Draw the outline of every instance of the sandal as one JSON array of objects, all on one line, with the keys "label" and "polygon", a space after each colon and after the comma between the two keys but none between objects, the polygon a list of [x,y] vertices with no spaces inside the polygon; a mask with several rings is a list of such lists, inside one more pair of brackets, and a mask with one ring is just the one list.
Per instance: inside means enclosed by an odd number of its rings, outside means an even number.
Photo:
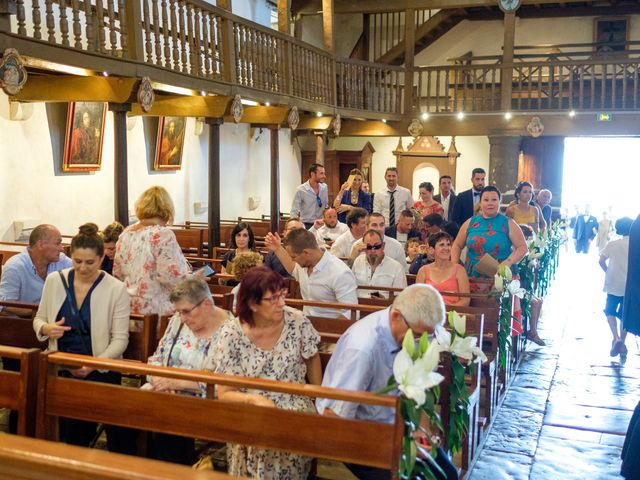
[{"label": "sandal", "polygon": [[535,335],[527,335],[527,339],[540,346],[546,346],[546,344],[537,334]]}]

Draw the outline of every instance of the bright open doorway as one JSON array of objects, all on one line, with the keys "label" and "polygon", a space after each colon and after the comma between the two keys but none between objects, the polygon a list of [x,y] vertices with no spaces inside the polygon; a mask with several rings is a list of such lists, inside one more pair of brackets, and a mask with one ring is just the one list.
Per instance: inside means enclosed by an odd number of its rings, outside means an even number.
[{"label": "bright open doorway", "polygon": [[640,138],[634,137],[568,137],[565,139],[562,196],[562,210],[568,209],[569,216],[575,215],[574,206],[578,205],[581,209],[588,203],[592,215],[600,219],[605,211],[615,218],[626,216],[635,219],[640,211]]}]

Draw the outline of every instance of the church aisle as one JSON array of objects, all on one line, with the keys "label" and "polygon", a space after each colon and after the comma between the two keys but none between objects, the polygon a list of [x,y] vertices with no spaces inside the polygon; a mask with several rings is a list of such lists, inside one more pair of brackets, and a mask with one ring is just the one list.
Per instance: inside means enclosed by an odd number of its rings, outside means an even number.
[{"label": "church aisle", "polygon": [[610,358],[611,335],[603,312],[605,295],[602,291],[604,275],[599,267],[597,254],[581,255],[563,252],[557,276],[544,303],[540,335],[547,343],[546,348],[530,344],[479,459],[469,478],[473,480],[528,479],[534,480],[579,479],[620,479],[620,453],[629,420],[640,397],[640,356],[636,337],[629,336],[626,343],[629,350],[628,360],[624,366],[619,363],[619,357]]}]

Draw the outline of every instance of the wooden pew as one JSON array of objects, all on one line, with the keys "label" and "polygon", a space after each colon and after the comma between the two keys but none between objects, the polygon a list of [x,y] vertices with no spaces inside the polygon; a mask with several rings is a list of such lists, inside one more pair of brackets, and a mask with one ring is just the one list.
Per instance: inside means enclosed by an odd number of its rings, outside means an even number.
[{"label": "wooden pew", "polygon": [[193,254],[201,258],[203,252],[204,234],[202,229],[188,228],[171,228],[176,237],[176,239],[184,254]]},{"label": "wooden pew", "polygon": [[130,314],[129,337],[129,343],[123,355],[125,359],[135,360],[146,363],[148,358],[155,352],[159,340],[158,331],[159,318],[157,314],[148,315]]},{"label": "wooden pew", "polygon": [[285,304],[295,308],[301,309],[305,306],[313,306],[325,308],[329,308],[339,310],[350,310],[350,320],[354,321],[358,319],[361,313],[366,314],[383,309],[385,307],[373,305],[347,304],[309,300],[296,299],[292,298],[285,298]]},{"label": "wooden pew", "polygon": [[[273,381],[146,365],[128,361],[103,359],[61,353],[41,354],[37,419],[37,437],[56,440],[59,416],[209,440],[244,444],[303,455],[378,467],[397,472],[404,428],[399,409],[399,400],[394,397]],[[159,376],[207,383],[212,394],[214,385],[225,385],[260,390],[266,390],[315,398],[329,398],[391,408],[395,411],[395,424],[387,424],[264,407],[222,401],[217,399],[175,395],[126,387],[59,377],[57,373],[60,366],[77,367],[84,366],[130,374]]]},{"label": "wooden pew", "polygon": [[19,362],[19,371],[0,370],[0,406],[17,412],[17,434],[33,436],[35,432],[35,422],[37,386],[39,357],[41,350],[34,348],[26,349],[0,345],[0,356],[4,359],[9,359]]},{"label": "wooden pew", "polygon": [[0,434],[0,469],[3,478],[10,478],[14,480],[57,480],[62,479],[79,480],[83,479],[102,480],[150,480],[154,479],[177,480],[187,479],[200,480],[216,480],[231,479],[227,474],[210,471],[197,471],[185,466],[87,448],[80,447],[49,441],[6,434]]}]

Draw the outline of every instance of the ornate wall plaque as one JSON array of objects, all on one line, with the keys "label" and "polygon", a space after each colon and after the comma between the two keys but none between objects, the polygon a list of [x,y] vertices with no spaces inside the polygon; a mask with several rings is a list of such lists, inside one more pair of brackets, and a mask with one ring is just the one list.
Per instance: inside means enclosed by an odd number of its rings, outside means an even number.
[{"label": "ornate wall plaque", "polygon": [[411,136],[415,138],[421,135],[423,131],[423,126],[421,122],[417,119],[412,119],[408,127],[408,132]]},{"label": "ornate wall plaque", "polygon": [[27,80],[27,73],[22,60],[17,50],[12,48],[9,48],[4,51],[0,65],[0,85],[5,93],[10,96],[16,95],[23,87]]},{"label": "ornate wall plaque", "polygon": [[336,114],[336,115],[332,121],[332,127],[333,133],[335,136],[339,136],[341,128],[341,116],[340,114]]},{"label": "ornate wall plaque", "polygon": [[290,129],[293,130],[297,129],[297,128],[299,124],[300,117],[299,116],[298,108],[297,106],[293,106],[289,112],[288,117],[288,124]]},{"label": "ornate wall plaque", "polygon": [[527,132],[533,137],[536,138],[543,134],[544,126],[538,116],[532,118],[530,122],[526,128]]},{"label": "ornate wall plaque", "polygon": [[137,100],[140,105],[141,109],[145,112],[149,112],[154,102],[155,97],[154,93],[149,77],[143,77],[137,92]]},{"label": "ornate wall plaque", "polygon": [[243,107],[240,94],[236,94],[231,104],[230,108],[230,112],[233,117],[235,123],[239,123],[241,119],[243,112]]}]

